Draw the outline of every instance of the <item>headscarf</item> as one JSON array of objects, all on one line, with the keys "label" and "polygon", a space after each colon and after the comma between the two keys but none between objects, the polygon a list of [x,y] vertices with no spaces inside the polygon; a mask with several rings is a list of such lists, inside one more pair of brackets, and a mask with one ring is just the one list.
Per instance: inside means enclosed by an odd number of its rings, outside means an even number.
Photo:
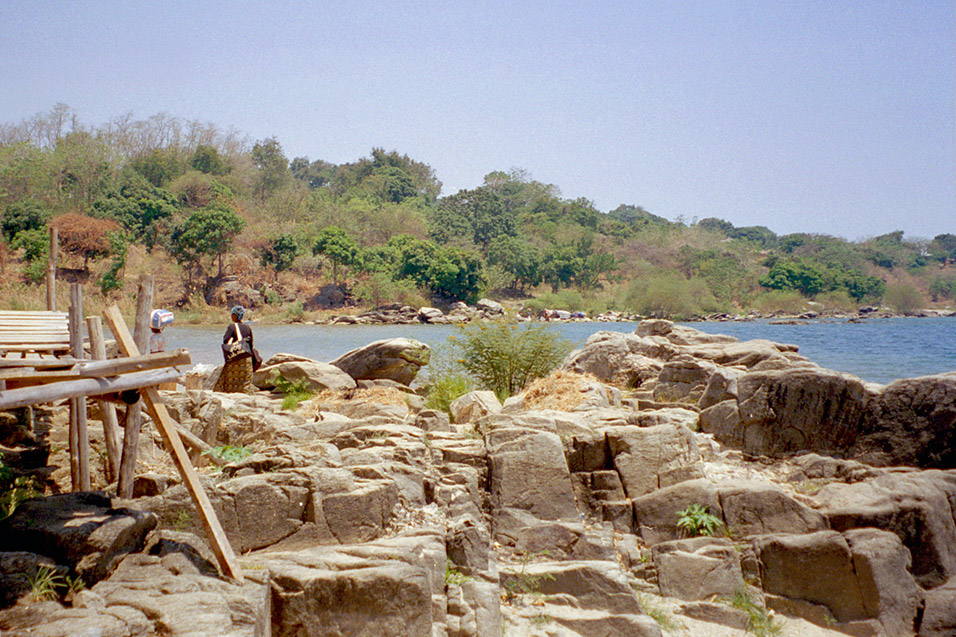
[{"label": "headscarf", "polygon": [[231,310],[231,314],[236,316],[240,321],[243,317],[245,312],[244,308],[240,305],[235,305]]}]

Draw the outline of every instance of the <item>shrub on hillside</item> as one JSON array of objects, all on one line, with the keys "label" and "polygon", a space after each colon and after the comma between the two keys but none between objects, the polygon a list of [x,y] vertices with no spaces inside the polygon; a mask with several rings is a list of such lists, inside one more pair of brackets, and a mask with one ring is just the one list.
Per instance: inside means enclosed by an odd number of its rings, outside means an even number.
[{"label": "shrub on hillside", "polygon": [[686,279],[674,272],[668,272],[655,276],[643,277],[632,282],[626,290],[624,304],[627,310],[646,316],[658,318],[687,319],[704,312],[718,310],[719,306],[705,283],[698,278]]},{"label": "shrub on hillside", "polygon": [[839,312],[846,312],[855,310],[860,304],[852,298],[845,290],[839,290],[819,294],[814,300],[819,303],[823,310]]},{"label": "shrub on hillside", "polygon": [[775,290],[758,295],[752,303],[752,307],[757,311],[764,314],[780,313],[787,314],[799,314],[807,310],[807,299],[795,290]]},{"label": "shrub on hillside", "polygon": [[922,295],[917,289],[910,285],[900,283],[888,285],[883,298],[885,303],[898,312],[904,314],[910,314],[925,306],[925,300]]}]

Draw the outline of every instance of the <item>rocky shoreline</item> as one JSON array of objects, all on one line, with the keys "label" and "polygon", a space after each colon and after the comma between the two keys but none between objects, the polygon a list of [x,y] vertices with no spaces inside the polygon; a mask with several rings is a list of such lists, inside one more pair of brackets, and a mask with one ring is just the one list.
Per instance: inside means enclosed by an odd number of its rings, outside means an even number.
[{"label": "rocky shoreline", "polygon": [[[509,311],[500,303],[483,298],[474,306],[459,302],[452,306],[447,313],[436,307],[422,307],[417,309],[411,306],[396,304],[382,306],[366,312],[333,316],[326,320],[310,322],[325,325],[380,325],[403,324],[460,324],[483,320],[499,320],[509,315]],[[806,324],[813,321],[859,322],[870,319],[900,318],[905,315],[874,307],[865,307],[853,313],[808,311],[797,314],[774,313],[766,314],[752,312],[744,315],[720,313],[689,318],[687,322],[711,321],[726,322],[742,322],[760,320],[770,320],[772,324]],[[520,309],[512,313],[518,321],[586,322],[638,322],[648,317],[622,312],[610,311],[591,317],[578,313],[550,311],[547,315],[522,314]],[[956,312],[926,309],[906,316],[923,318],[934,317],[956,317]]]},{"label": "rocky shoreline", "polygon": [[[501,404],[490,392],[471,392],[452,403],[451,414],[429,410],[408,386],[428,357],[428,346],[405,339],[378,342],[327,363],[278,354],[255,376],[259,392],[249,396],[197,390],[162,393],[175,419],[204,441],[254,452],[215,471],[207,466],[203,483],[244,571],[242,586],[220,577],[187,494],[150,434],[141,436],[141,458],[152,460],[133,500],[121,501],[104,493],[59,495],[27,501],[0,525],[0,632],[13,635],[405,635],[437,637],[520,635],[745,635],[776,627],[792,635],[956,635],[956,372],[879,385],[819,367],[799,354],[795,346],[712,335],[661,320],[644,320],[633,334],[597,332],[556,373]],[[30,602],[31,581],[42,566],[86,584],[58,601]],[[308,383],[318,396],[290,412],[270,390],[275,373]],[[714,534],[692,537],[688,530],[694,505],[713,518]]]}]

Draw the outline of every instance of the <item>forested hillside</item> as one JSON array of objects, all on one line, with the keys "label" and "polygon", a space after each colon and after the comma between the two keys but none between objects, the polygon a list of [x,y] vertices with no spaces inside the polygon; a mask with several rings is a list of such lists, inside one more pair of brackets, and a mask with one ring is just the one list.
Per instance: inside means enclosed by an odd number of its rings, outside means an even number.
[{"label": "forested hillside", "polygon": [[718,312],[769,311],[801,312],[813,300],[815,309],[852,309],[865,304],[883,304],[902,312],[933,305],[952,305],[956,291],[956,236],[944,228],[932,239],[912,239],[895,232],[858,242],[817,234],[776,235],[769,227],[737,227],[724,220],[707,218],[705,201],[700,220],[668,220],[629,202],[605,213],[587,199],[564,199],[557,186],[539,182],[521,170],[495,170],[471,189],[442,195],[442,183],[426,160],[379,148],[352,162],[337,165],[315,157],[286,157],[279,139],[250,140],[238,132],[162,114],[140,121],[126,114],[99,125],[87,125],[68,107],[61,104],[24,122],[0,124],[0,258],[3,308],[19,308],[38,298],[47,264],[49,226],[58,228],[63,275],[86,282],[86,294],[115,300],[127,297],[140,273],[151,272],[159,278],[159,303],[203,313],[211,290],[229,274],[262,292],[263,314],[289,320],[302,319],[304,303],[327,283],[341,284],[359,304],[370,306],[393,302],[426,305],[489,297],[521,300],[530,310],[548,307],[596,313],[610,309],[681,318]]}]

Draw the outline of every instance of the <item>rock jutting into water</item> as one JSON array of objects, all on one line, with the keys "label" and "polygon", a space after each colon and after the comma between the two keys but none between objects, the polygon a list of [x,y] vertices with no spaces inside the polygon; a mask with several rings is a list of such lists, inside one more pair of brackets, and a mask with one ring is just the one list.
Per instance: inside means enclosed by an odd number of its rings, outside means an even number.
[{"label": "rock jutting into water", "polygon": [[[138,477],[144,496],[125,501],[99,496],[56,496],[22,506],[0,524],[0,582],[4,591],[0,630],[7,634],[411,635],[415,636],[594,635],[740,635],[780,628],[793,635],[956,635],[956,373],[904,380],[881,386],[816,366],[790,345],[707,334],[662,320],[648,320],[632,334],[597,332],[554,373],[501,404],[492,392],[474,391],[455,400],[447,413],[428,409],[409,386],[428,357],[428,347],[406,338],[374,343],[327,364],[284,353],[270,358],[255,378],[260,391],[246,396],[201,390],[162,392],[169,411],[182,426],[212,445],[247,451],[220,469],[204,468],[204,486],[247,578],[241,586],[219,578],[186,490],[145,427],[140,452],[154,473]],[[87,588],[31,602],[40,573],[83,578]],[[319,393],[296,409],[283,409],[273,392],[277,375]],[[56,524],[41,523],[46,502],[56,510]]]}]

